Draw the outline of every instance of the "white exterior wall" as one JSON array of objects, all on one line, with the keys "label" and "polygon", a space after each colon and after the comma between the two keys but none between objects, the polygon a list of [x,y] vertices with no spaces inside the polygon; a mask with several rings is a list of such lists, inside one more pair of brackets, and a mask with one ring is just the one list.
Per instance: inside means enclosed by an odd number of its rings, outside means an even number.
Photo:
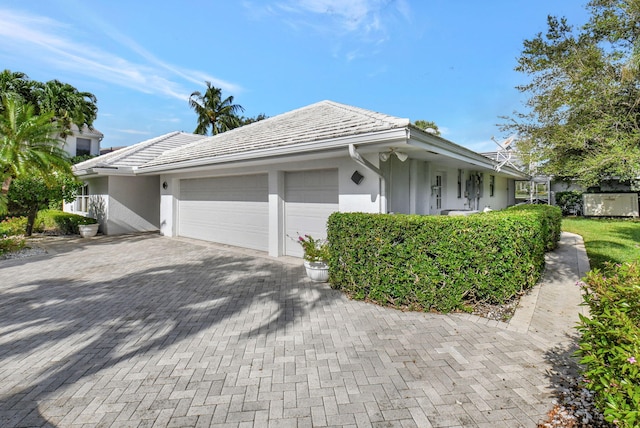
[{"label": "white exterior wall", "polygon": [[89,179],[84,182],[88,185],[89,203],[89,209],[87,215],[90,217],[96,218],[100,224],[99,231],[103,233],[106,233],[105,219],[106,220],[109,207],[109,182],[108,177],[99,177],[97,178]]},{"label": "white exterior wall", "polygon": [[154,231],[160,228],[160,182],[158,176],[135,176],[109,176],[109,202],[108,213],[104,227],[104,233],[110,235],[134,232]]},{"label": "white exterior wall", "polygon": [[[482,195],[477,202],[474,196],[470,196],[471,200],[465,195],[466,188],[466,182],[475,171],[462,169],[460,198],[458,195],[458,175],[459,169],[415,160],[409,160],[401,162],[393,156],[387,161],[382,163],[382,168],[387,180],[387,186],[389,193],[389,212],[411,214],[437,214],[441,211],[454,210],[466,210],[490,208],[494,210],[503,209],[513,204],[513,198],[508,197],[514,191],[509,186],[509,178],[498,176],[487,171],[483,172]],[[435,184],[437,175],[442,176],[441,195],[441,208],[437,209]],[[490,175],[495,175],[494,196],[490,191]]]},{"label": "white exterior wall", "polygon": [[[511,204],[509,196],[511,189],[509,186],[509,180],[504,177],[497,176],[494,174],[484,172],[483,191],[483,195],[480,200],[478,209],[481,211],[487,208],[494,210],[504,209]],[[494,196],[490,196],[490,177],[492,174],[495,178]]]},{"label": "white exterior wall", "polygon": [[175,177],[164,175],[160,175],[160,205],[159,230],[162,235],[171,237],[175,235],[176,226],[175,225],[176,220],[177,202],[179,195],[179,180]]},{"label": "white exterior wall", "polygon": [[75,202],[64,205],[64,211],[96,218],[100,224],[100,232],[110,235],[134,232],[153,231],[160,229],[160,193],[158,189],[160,185],[158,177],[112,176],[103,176],[83,180],[88,186],[88,212],[75,211]]},{"label": "white exterior wall", "polygon": [[411,159],[402,162],[393,155],[386,162],[382,162],[381,168],[386,178],[386,185],[388,193],[388,212],[410,214],[419,214],[424,215],[429,214],[431,198],[431,180],[430,175],[431,167],[427,162]]},{"label": "white exterior wall", "polygon": [[[363,212],[376,213],[380,212],[380,180],[377,175],[358,164],[348,157],[331,158],[288,162],[265,166],[241,167],[201,171],[161,176],[158,185],[160,189],[160,199],[158,203],[160,211],[160,232],[166,236],[177,236],[177,202],[180,198],[179,191],[179,180],[190,178],[267,173],[269,182],[269,254],[273,256],[280,256],[284,254],[284,182],[285,172],[326,169],[338,169],[339,183],[339,212]],[[365,177],[358,186],[351,180],[351,176],[356,170]],[[368,157],[368,161],[377,163],[377,156]],[[167,182],[167,189],[162,189],[163,182]]]}]

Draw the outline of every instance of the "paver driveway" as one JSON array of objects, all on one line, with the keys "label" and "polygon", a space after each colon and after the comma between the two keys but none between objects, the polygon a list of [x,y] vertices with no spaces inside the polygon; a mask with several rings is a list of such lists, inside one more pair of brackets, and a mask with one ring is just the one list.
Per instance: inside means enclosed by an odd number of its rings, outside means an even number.
[{"label": "paver driveway", "polygon": [[453,315],[407,313],[349,300],[325,285],[308,281],[299,262],[293,264],[245,252],[236,252],[217,246],[150,235],[60,241],[49,255],[20,260],[0,261],[0,425],[4,427],[165,426],[295,427],[314,426],[447,427],[451,426],[534,427],[550,408],[551,379],[544,372],[556,365],[554,354],[534,336]]}]

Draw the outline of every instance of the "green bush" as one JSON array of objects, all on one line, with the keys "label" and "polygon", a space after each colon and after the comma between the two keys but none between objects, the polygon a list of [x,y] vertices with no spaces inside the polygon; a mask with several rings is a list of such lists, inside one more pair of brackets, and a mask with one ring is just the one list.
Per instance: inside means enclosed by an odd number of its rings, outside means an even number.
[{"label": "green bush", "polygon": [[20,236],[12,236],[0,235],[0,256],[6,253],[13,252],[17,251],[25,247],[25,239]]},{"label": "green bush", "polygon": [[545,251],[551,251],[555,249],[560,239],[562,224],[562,213],[559,207],[543,204],[523,204],[508,208],[506,212],[528,212],[537,216],[539,224],[542,233],[545,238]]},{"label": "green bush", "polygon": [[26,229],[27,219],[26,217],[8,217],[0,222],[0,236],[10,236],[23,235]]},{"label": "green bush", "polygon": [[354,298],[368,300],[381,304],[420,310],[450,311],[456,309],[464,309],[467,304],[482,301],[501,304],[536,283],[544,267],[544,252],[555,230],[549,217],[554,217],[545,209],[534,208],[490,212],[464,217],[368,214],[358,213],[334,213],[329,217],[328,226],[330,280],[332,287],[342,290]]},{"label": "green bush", "polygon": [[36,231],[60,234],[79,234],[78,225],[93,224],[97,223],[97,220],[92,218],[70,213],[63,212],[58,210],[42,210],[39,211],[34,224],[34,228]]},{"label": "green bush", "polygon": [[556,205],[562,210],[562,214],[566,216],[569,215],[580,215],[583,211],[583,203],[582,192],[576,191],[565,191],[563,192],[556,192],[555,195]]},{"label": "green bush", "polygon": [[582,334],[579,344],[578,354],[584,367],[583,373],[587,381],[586,386],[595,393],[595,403],[604,414],[607,421],[621,427],[635,427],[640,425],[640,261],[621,265],[607,264],[602,271],[595,269],[588,273],[583,284],[585,304],[589,307],[591,317],[581,316],[578,329]]}]

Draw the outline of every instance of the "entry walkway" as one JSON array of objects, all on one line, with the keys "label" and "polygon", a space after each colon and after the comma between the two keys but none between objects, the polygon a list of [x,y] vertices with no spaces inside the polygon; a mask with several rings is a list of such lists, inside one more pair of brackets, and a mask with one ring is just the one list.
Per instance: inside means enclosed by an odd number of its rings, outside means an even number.
[{"label": "entry walkway", "polygon": [[301,263],[271,259],[260,254],[196,242],[148,235],[62,240],[48,244],[49,254],[26,259],[0,261],[0,427],[53,427],[183,427],[200,426],[257,427],[366,426],[389,427],[535,427],[552,407],[554,371],[562,370],[574,343],[573,328],[578,319],[580,291],[575,284],[588,268],[580,237],[563,233],[560,249],[549,255],[544,281],[522,300],[522,305],[508,324],[460,314],[445,315],[402,312],[348,299],[325,284],[315,284],[305,278]]}]

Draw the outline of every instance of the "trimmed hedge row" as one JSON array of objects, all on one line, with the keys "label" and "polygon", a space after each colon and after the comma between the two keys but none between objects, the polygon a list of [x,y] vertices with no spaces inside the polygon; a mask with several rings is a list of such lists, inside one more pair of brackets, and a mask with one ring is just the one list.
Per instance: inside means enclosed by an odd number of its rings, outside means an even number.
[{"label": "trimmed hedge row", "polygon": [[618,427],[636,427],[640,425],[640,262],[618,265],[607,264],[602,271],[595,269],[588,273],[583,284],[583,296],[585,304],[589,307],[589,317],[580,315],[580,323],[578,329],[582,335],[579,344],[580,363],[584,365],[583,373],[587,381],[586,386],[595,393],[595,403],[604,414],[606,420]]},{"label": "trimmed hedge row", "polygon": [[97,222],[95,219],[61,211],[49,209],[39,211],[34,224],[34,230],[41,232],[51,232],[64,235],[71,234],[79,234],[78,227],[80,225],[93,224]]},{"label": "trimmed hedge row", "polygon": [[328,221],[328,238],[330,245],[330,282],[333,288],[340,289],[352,297],[413,310],[436,310],[446,312],[456,309],[464,309],[466,304],[480,301],[502,303],[536,283],[544,267],[544,254],[560,226],[551,223],[557,217],[545,208],[530,205],[528,210],[523,208],[479,214],[465,217],[339,213],[332,214]]},{"label": "trimmed hedge row", "polygon": [[560,239],[562,218],[562,211],[557,207],[543,204],[535,205],[529,205],[525,204],[511,207],[504,211],[509,212],[527,212],[538,217],[538,221],[540,222],[541,232],[545,239],[545,247],[546,251],[551,251],[555,249]]}]

